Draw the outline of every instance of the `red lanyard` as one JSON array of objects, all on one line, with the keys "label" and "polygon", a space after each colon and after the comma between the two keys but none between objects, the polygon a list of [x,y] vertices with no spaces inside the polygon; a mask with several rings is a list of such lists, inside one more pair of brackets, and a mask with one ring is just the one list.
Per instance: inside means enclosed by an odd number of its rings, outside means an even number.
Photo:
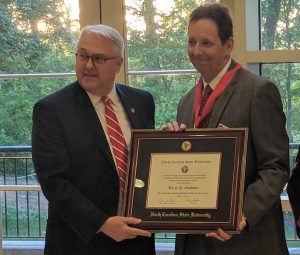
[{"label": "red lanyard", "polygon": [[200,104],[202,92],[203,82],[203,78],[202,76],[196,86],[195,92],[194,113],[194,127],[198,127],[201,121],[212,111],[214,104],[216,100],[229,84],[238,70],[242,68],[241,64],[237,64],[234,68],[224,74],[214,90],[213,91],[209,97],[206,103],[202,112],[201,116],[199,116]]}]

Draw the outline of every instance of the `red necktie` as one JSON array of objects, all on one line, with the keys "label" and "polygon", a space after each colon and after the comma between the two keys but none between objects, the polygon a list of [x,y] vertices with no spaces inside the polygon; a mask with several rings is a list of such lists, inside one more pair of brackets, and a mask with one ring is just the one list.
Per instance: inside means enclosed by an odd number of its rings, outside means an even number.
[{"label": "red necktie", "polygon": [[[213,90],[212,89],[208,84],[207,84],[204,90],[204,92],[201,98],[199,113],[199,116],[201,116],[204,106]],[[204,128],[208,127],[208,124],[211,114],[210,112],[204,119],[200,122],[198,127],[200,128]]]},{"label": "red necktie", "polygon": [[120,180],[120,187],[122,191],[122,194],[124,194],[126,185],[126,181],[128,162],[128,151],[126,143],[124,137],[114,110],[111,105],[111,100],[105,96],[100,99],[105,104],[105,116],[108,135],[112,146],[113,153],[116,163]]}]

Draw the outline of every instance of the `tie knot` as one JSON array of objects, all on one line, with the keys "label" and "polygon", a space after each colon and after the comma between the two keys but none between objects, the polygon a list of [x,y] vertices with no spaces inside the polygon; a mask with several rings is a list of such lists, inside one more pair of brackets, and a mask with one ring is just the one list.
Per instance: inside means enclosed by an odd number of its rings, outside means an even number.
[{"label": "tie knot", "polygon": [[110,100],[107,96],[103,96],[103,98],[102,96],[100,100],[105,104],[109,103],[110,101]]},{"label": "tie knot", "polygon": [[203,95],[208,95],[209,96],[212,92],[213,91],[211,87],[210,88],[209,84],[207,84],[204,89],[204,91]]}]

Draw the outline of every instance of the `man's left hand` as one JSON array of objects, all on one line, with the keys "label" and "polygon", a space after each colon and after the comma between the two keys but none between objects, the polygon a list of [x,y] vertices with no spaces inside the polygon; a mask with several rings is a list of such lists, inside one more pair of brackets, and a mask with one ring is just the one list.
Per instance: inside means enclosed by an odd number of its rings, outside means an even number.
[{"label": "man's left hand", "polygon": [[[206,234],[206,237],[212,237],[224,242],[229,240],[231,239],[233,235],[228,233],[224,231],[220,228],[216,231],[218,232],[211,232]],[[242,231],[247,225],[246,219],[245,216],[243,216],[238,228],[239,228],[239,231]]]}]

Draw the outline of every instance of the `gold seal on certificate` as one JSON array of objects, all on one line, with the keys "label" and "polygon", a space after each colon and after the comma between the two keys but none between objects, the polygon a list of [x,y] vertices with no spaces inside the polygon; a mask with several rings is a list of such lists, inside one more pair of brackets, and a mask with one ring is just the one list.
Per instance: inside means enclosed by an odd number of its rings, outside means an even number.
[{"label": "gold seal on certificate", "polygon": [[185,165],[185,167],[184,165],[181,169],[182,173],[187,173],[189,169],[189,167]]},{"label": "gold seal on certificate", "polygon": [[198,233],[209,232],[221,228],[230,233],[239,233],[238,226],[242,216],[243,192],[248,129],[192,129],[185,132],[175,133],[152,130],[133,130],[132,138],[131,159],[124,211],[126,216],[131,216],[143,219],[140,227],[153,232]]},{"label": "gold seal on certificate", "polygon": [[182,150],[185,151],[189,151],[191,149],[192,145],[190,141],[184,141],[181,146]]}]

